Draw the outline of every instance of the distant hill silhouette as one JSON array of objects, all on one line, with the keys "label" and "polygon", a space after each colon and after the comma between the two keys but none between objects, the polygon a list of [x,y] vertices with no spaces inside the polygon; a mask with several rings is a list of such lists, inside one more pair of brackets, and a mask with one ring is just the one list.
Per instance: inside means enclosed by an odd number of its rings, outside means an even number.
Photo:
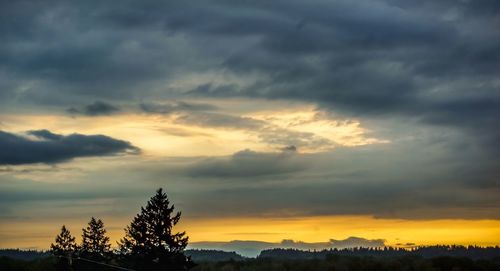
[{"label": "distant hill silhouette", "polygon": [[322,242],[308,242],[285,239],[280,242],[269,242],[250,240],[236,240],[221,242],[206,241],[196,242],[192,242],[188,245],[190,249],[216,250],[227,251],[233,251],[245,257],[257,257],[261,251],[276,248],[308,250],[312,250],[339,249],[358,247],[372,248],[385,246],[385,240],[381,239],[368,239],[352,236],[345,239],[338,240],[332,239]]},{"label": "distant hill silhouette", "polygon": [[32,250],[10,249],[0,249],[0,257],[6,257],[14,259],[23,260],[28,261],[37,259],[47,257],[51,255],[49,252],[44,251]]}]

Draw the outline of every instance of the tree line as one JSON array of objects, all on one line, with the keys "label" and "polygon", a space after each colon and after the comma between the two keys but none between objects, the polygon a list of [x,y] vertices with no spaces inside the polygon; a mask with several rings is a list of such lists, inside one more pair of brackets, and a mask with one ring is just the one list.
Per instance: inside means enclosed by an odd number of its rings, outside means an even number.
[{"label": "tree line", "polygon": [[500,258],[474,260],[466,257],[450,257],[448,256],[429,258],[414,256],[376,257],[366,256],[352,256],[330,255],[323,259],[296,259],[258,258],[241,261],[208,262],[202,263],[193,268],[192,271],[496,271],[500,270]]},{"label": "tree line", "polygon": [[112,249],[102,220],[94,217],[91,218],[86,227],[82,229],[82,237],[80,245],[76,243],[76,239],[63,224],[60,233],[56,236],[55,241],[50,247],[50,251],[56,258],[56,269],[61,271],[72,270],[157,270],[188,270],[195,265],[190,258],[183,253],[188,243],[188,237],[185,232],[174,232],[173,228],[180,220],[181,212],[174,212],[174,205],[170,203],[166,193],[160,188],[135,217],[125,229],[125,236],[119,241],[117,251]]},{"label": "tree line", "polygon": [[340,249],[328,249],[316,251],[306,250],[276,248],[261,251],[258,258],[268,258],[290,260],[324,259],[332,255],[344,256],[371,257],[393,257],[414,256],[426,258],[431,258],[447,256],[450,257],[463,257],[475,260],[500,258],[500,246],[490,247],[469,246],[451,245],[435,245],[433,246],[423,246],[408,248],[387,247],[375,248],[368,248],[360,247]]}]

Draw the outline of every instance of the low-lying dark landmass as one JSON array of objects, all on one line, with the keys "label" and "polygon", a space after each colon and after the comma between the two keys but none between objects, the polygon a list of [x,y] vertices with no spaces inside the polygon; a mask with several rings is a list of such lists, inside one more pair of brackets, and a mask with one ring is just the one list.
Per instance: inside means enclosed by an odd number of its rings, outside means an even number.
[{"label": "low-lying dark landmass", "polygon": [[218,250],[205,250],[195,249],[185,250],[185,255],[189,256],[194,261],[198,263],[203,262],[210,262],[233,261],[241,261],[249,258],[247,258],[240,255],[235,252],[230,252]]},{"label": "low-lying dark landmass", "polygon": [[47,257],[51,256],[50,252],[46,251],[32,250],[8,249],[0,249],[0,257],[4,257],[13,259],[20,260],[28,261]]},{"label": "low-lying dark landmass", "polygon": [[323,259],[303,259],[295,260],[271,258],[259,258],[242,261],[216,262],[203,263],[193,268],[193,271],[235,271],[239,270],[258,271],[406,271],[410,270],[419,271],[500,271],[500,258],[476,260],[464,257],[450,257],[446,256],[430,258],[426,258],[415,256],[382,257],[356,256],[344,256],[332,254]]},{"label": "low-lying dark landmass", "polygon": [[[257,258],[246,258],[236,253],[217,250],[205,250],[191,249],[184,251],[196,264],[192,271],[214,271],[218,270],[231,271],[257,271],[312,270],[316,271],[329,270],[361,270],[365,271],[376,270],[382,271],[386,270],[397,271],[401,270],[432,271],[453,271],[457,270],[486,271],[500,270],[500,247],[452,246],[429,246],[409,249],[387,247],[381,248],[366,248],[336,249],[317,251],[308,251],[293,249],[278,249],[263,250]],[[0,270],[11,271],[22,271],[55,270],[55,259],[49,252],[32,250],[4,249],[0,251]],[[73,266],[74,270],[117,270],[113,268],[85,263],[80,264],[78,259],[74,259]]]},{"label": "low-lying dark landmass", "polygon": [[474,260],[500,258],[500,247],[454,246],[423,246],[410,249],[389,247],[377,248],[364,248],[338,249],[334,249],[318,251],[307,251],[292,249],[276,249],[264,250],[260,253],[259,258],[268,258],[290,260],[294,260],[301,259],[305,260],[312,259],[325,259],[332,255],[344,256],[371,257],[390,257],[413,256],[425,258],[444,257],[462,257],[469,258]]}]

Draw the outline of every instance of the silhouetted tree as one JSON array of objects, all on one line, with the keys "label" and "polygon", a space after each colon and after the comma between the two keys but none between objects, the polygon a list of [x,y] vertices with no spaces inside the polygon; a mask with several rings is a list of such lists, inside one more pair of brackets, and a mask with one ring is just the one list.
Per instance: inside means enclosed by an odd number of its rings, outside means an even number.
[{"label": "silhouetted tree", "polygon": [[75,237],[72,236],[69,230],[68,231],[64,224],[61,229],[61,232],[57,235],[55,239],[55,243],[51,243],[51,253],[58,258],[56,266],[57,270],[71,270],[72,260],[72,256],[73,258],[75,252],[78,248],[75,242]]},{"label": "silhouetted tree", "polygon": [[106,232],[103,221],[99,219],[92,217],[89,222],[87,227],[82,229],[82,241],[80,249],[82,256],[92,258],[96,260],[102,260],[108,257],[110,253],[109,237],[106,236]]},{"label": "silhouetted tree", "polygon": [[187,270],[193,266],[191,259],[184,254],[184,250],[188,243],[188,238],[184,232],[173,233],[173,228],[179,221],[181,216],[180,212],[174,213],[174,205],[170,205],[167,195],[160,187],[156,193],[147,203],[146,207],[141,207],[141,212],[135,216],[130,225],[125,229],[126,235],[119,243],[121,252],[133,260],[135,268],[143,270]]}]

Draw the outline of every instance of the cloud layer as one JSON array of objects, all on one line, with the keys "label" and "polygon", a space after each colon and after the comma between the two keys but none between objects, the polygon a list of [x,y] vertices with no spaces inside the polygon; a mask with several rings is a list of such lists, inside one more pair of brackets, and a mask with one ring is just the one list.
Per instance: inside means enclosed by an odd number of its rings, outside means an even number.
[{"label": "cloud layer", "polygon": [[300,157],[294,150],[286,150],[280,153],[260,153],[249,150],[244,150],[238,152],[227,158],[211,158],[200,161],[188,166],[185,170],[186,174],[193,177],[208,178],[235,178],[250,177],[269,176],[283,174],[289,174],[303,170],[309,167],[308,162],[304,157]]},{"label": "cloud layer", "polygon": [[128,142],[111,138],[103,135],[84,135],[78,134],[62,135],[53,133],[47,130],[28,131],[27,134],[33,136],[34,139],[2,131],[0,131],[0,149],[2,149],[0,156],[0,165],[14,165],[38,163],[45,163],[49,164],[67,161],[79,157],[102,156],[126,153],[138,153],[139,149]]},{"label": "cloud layer", "polygon": [[[323,134],[302,129],[308,122],[284,121],[277,123],[265,118],[257,118],[235,105],[229,110],[221,106],[194,100],[200,97],[213,101],[237,104],[238,99],[257,105],[261,100],[307,102],[316,106],[327,115],[356,119],[374,130],[375,135],[401,147],[405,151],[391,152],[392,147],[367,150],[378,173],[372,178],[363,173],[370,170],[356,166],[364,159],[359,154],[343,166],[352,169],[349,177],[336,178],[350,185],[356,197],[366,195],[363,188],[371,187],[383,194],[401,196],[398,188],[406,185],[442,191],[461,191],[465,203],[447,201],[448,205],[462,205],[480,198],[478,188],[489,188],[488,193],[498,195],[499,173],[494,161],[500,152],[499,108],[500,102],[498,72],[500,36],[497,30],[500,6],[498,1],[424,1],[421,6],[408,1],[315,1],[311,4],[300,1],[285,1],[238,3],[223,1],[199,1],[195,6],[179,1],[149,1],[145,3],[126,2],[119,6],[107,1],[88,1],[78,4],[55,0],[46,6],[35,1],[2,3],[1,25],[15,26],[1,29],[0,63],[0,101],[6,105],[1,111],[9,113],[10,106],[46,112],[53,107],[67,109],[67,104],[76,105],[70,112],[92,116],[115,113],[118,109],[139,108],[142,113],[174,116],[176,124],[203,129],[241,131],[277,149],[295,145],[299,151],[330,151],[338,145],[361,146],[332,138],[339,130],[329,130]],[[301,173],[306,166],[316,162],[296,162],[295,157],[246,151],[227,157],[214,157],[191,164],[189,176],[199,178],[240,178],[244,176],[267,178],[274,173]],[[103,141],[105,146],[83,150],[62,144],[77,136],[35,140],[4,133],[3,137],[16,142],[17,149],[5,155],[2,163],[55,162],[88,155],[111,154],[131,149],[129,143],[118,143],[109,138],[81,137],[87,145]],[[27,144],[33,149],[50,146],[54,159],[35,151],[35,158],[22,151]],[[319,193],[333,189],[311,181],[308,188]],[[338,173],[325,170],[319,174],[325,183]],[[385,171],[377,166],[378,160],[387,161]],[[298,186],[283,185],[283,191],[294,191]],[[71,149],[64,155],[56,151],[63,147]],[[422,172],[413,172],[414,168],[432,167]],[[325,122],[314,122],[314,129],[324,126]],[[490,206],[497,208],[499,203],[495,200]],[[275,111],[283,110],[285,106],[276,106]],[[312,209],[327,209],[320,204]],[[387,180],[395,184],[385,188]],[[345,210],[359,209],[348,205]]]},{"label": "cloud layer", "polygon": [[116,113],[121,110],[119,108],[112,105],[101,101],[97,101],[93,103],[85,106],[81,108],[77,108],[73,107],[67,109],[67,112],[71,114],[78,115],[80,114],[90,116],[95,116],[110,115]]},{"label": "cloud layer", "polygon": [[[34,3],[4,3],[2,25],[16,25],[16,31],[2,28],[2,45],[0,49],[2,88],[1,94],[5,103],[38,104],[66,104],[99,99],[125,101],[135,98],[145,99],[143,110],[166,112],[175,109],[148,105],[149,101],[189,95],[217,98],[240,97],[308,101],[327,109],[362,118],[388,117],[420,122],[426,124],[452,127],[470,135],[469,140],[495,155],[500,151],[497,145],[500,137],[498,118],[500,105],[498,73],[500,35],[497,30],[500,6],[497,1],[443,1],[436,3],[428,1],[418,6],[406,1],[333,1],[315,1],[313,5],[297,1],[274,1],[270,3],[239,3],[203,1],[191,6],[181,1],[150,1],[146,4],[128,2],[118,9],[112,2],[96,1],[74,4],[61,1],[52,1],[56,9]],[[73,111],[89,115],[110,114],[115,108],[96,103]],[[186,121],[194,121],[190,115],[185,115]],[[54,39],[65,41],[55,43]]]}]

